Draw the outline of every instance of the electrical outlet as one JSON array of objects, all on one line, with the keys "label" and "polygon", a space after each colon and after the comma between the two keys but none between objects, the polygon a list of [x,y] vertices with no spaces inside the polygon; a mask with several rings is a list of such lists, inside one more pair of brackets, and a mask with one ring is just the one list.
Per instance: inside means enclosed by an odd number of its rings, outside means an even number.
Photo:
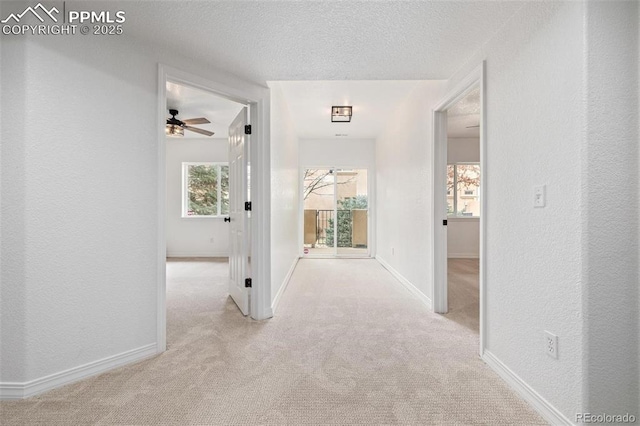
[{"label": "electrical outlet", "polygon": [[545,352],[551,357],[558,360],[558,337],[555,335],[545,330]]},{"label": "electrical outlet", "polygon": [[546,203],[546,190],[545,185],[540,185],[538,186],[534,186],[534,207],[545,207]]}]

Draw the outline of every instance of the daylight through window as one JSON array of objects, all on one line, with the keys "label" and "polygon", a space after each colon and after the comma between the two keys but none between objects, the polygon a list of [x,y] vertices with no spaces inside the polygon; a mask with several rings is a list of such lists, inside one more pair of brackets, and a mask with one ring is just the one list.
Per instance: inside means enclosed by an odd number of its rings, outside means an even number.
[{"label": "daylight through window", "polygon": [[479,217],[480,213],[480,166],[476,163],[458,163],[447,165],[447,213],[449,217]]},{"label": "daylight through window", "polygon": [[214,216],[225,215],[229,213],[229,172],[227,163],[183,163],[183,217]]}]

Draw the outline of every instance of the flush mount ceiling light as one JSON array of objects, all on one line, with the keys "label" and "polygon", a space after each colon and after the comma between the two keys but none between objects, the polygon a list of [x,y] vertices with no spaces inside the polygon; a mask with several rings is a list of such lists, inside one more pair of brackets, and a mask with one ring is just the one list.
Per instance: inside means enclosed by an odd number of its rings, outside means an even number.
[{"label": "flush mount ceiling light", "polygon": [[331,122],[350,122],[352,117],[352,106],[332,106],[331,117]]}]

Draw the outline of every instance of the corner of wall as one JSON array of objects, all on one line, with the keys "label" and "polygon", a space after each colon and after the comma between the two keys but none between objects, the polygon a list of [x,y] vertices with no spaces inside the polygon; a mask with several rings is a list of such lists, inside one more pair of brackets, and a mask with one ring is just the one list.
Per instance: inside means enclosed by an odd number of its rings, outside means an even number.
[{"label": "corner of wall", "polygon": [[297,258],[299,249],[299,142],[293,121],[283,92],[278,82],[269,83],[271,89],[270,118],[270,162],[271,180],[270,196],[271,274],[271,302],[272,306],[288,282],[289,274],[292,270],[291,260]]},{"label": "corner of wall", "polygon": [[[640,135],[639,98],[639,6],[637,2],[586,2],[585,96],[586,104],[584,153],[582,160],[584,204],[585,218],[582,225],[584,266],[583,273],[584,291],[583,302],[585,343],[583,367],[585,377],[583,409],[591,413],[630,414],[640,417],[640,320],[639,316],[640,242],[640,222],[638,218],[640,191],[637,175],[639,158],[638,139]],[[629,170],[635,170],[636,179],[629,179]]]}]

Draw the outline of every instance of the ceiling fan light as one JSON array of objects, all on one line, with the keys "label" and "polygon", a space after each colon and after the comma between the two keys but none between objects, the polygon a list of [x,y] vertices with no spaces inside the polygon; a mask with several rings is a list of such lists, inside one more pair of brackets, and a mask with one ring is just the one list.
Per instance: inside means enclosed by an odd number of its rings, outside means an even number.
[{"label": "ceiling fan light", "polygon": [[183,137],[184,135],[184,129],[180,126],[172,124],[167,124],[165,128],[165,131],[166,135],[173,137]]}]

